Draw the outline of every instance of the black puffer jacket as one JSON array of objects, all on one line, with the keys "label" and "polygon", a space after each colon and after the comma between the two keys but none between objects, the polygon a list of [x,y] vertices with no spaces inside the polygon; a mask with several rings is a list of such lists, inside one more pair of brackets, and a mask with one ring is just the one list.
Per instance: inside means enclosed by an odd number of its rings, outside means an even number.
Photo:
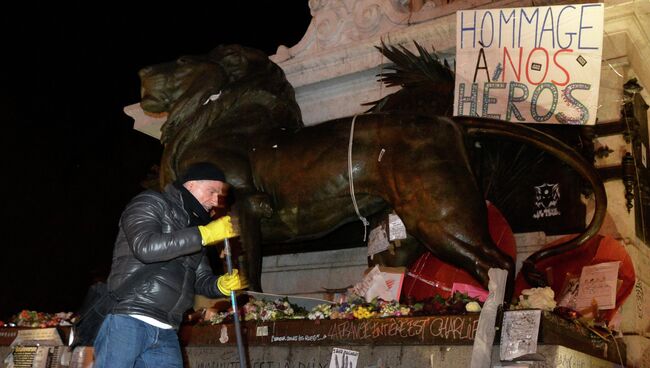
[{"label": "black puffer jacket", "polygon": [[[146,191],[138,195],[128,204],[121,217],[119,233],[114,247],[111,273],[108,280],[108,290],[115,291],[129,277],[136,271],[146,267],[152,269],[152,276],[120,295],[118,305],[113,309],[113,314],[135,314],[148,316],[178,328],[182,320],[183,313],[192,307],[195,293],[211,297],[223,296],[216,287],[217,278],[213,273],[205,255],[200,234],[196,226],[188,227],[189,217],[184,207],[180,191],[171,184],[165,188],[164,192]],[[139,272],[149,273],[148,269]]]}]

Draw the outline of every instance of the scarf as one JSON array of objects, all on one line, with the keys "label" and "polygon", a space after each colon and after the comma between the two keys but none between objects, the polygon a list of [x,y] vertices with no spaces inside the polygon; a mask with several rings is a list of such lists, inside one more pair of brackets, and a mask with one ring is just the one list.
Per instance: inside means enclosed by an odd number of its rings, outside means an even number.
[{"label": "scarf", "polygon": [[190,218],[189,226],[193,226],[204,225],[208,224],[212,219],[210,215],[200,203],[182,184],[183,183],[174,182],[174,186],[180,191],[182,198],[184,208],[188,214]]}]

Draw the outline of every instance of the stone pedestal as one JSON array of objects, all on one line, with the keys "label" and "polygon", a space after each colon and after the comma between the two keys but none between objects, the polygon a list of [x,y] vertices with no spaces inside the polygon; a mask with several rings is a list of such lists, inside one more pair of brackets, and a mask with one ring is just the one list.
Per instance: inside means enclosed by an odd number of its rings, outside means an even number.
[{"label": "stone pedestal", "polygon": [[[472,346],[439,345],[425,346],[402,345],[400,346],[358,346],[354,347],[336,346],[360,352],[357,368],[433,368],[438,367],[465,368],[470,366]],[[329,367],[333,347],[328,346],[312,347],[253,347],[249,348],[250,368],[325,368]],[[544,360],[527,363],[520,363],[519,367],[544,368],[571,368],[576,367],[607,368],[622,367],[624,366],[588,355],[575,350],[556,345],[541,345],[538,349]],[[189,347],[185,349],[187,366],[193,368],[239,368],[237,347]],[[492,367],[507,367],[509,363],[500,363],[499,358],[499,347],[494,347],[492,353]]]},{"label": "stone pedestal", "polygon": [[[359,367],[417,368],[422,367],[469,367],[473,341],[478,323],[478,314],[462,315],[388,318],[360,320],[331,320],[311,321],[307,320],[291,321],[243,323],[243,331],[252,367],[328,367],[333,347],[359,351]],[[551,314],[544,314],[538,341],[539,360],[526,366],[539,367],[615,367],[626,358],[626,351],[623,343],[606,342],[579,326]],[[238,358],[234,328],[232,323],[212,326],[185,326],[181,332],[181,339],[185,349],[188,366],[193,367],[236,367]],[[493,366],[500,366],[499,347],[495,345],[492,355]]]}]

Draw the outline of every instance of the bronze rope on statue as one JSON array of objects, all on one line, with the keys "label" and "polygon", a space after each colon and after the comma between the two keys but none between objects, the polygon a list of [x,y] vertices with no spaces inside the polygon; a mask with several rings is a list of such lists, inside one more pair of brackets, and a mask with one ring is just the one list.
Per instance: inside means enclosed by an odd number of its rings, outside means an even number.
[{"label": "bronze rope on statue", "polygon": [[358,217],[362,222],[364,226],[364,236],[363,240],[365,243],[367,236],[367,228],[369,225],[369,221],[365,217],[360,214],[356,200],[355,195],[353,179],[352,164],[352,150],[354,130],[355,123],[356,119],[359,114],[356,114],[352,119],[350,131],[350,134],[348,150],[348,175],[350,191],[351,196],[353,205],[356,213]]}]

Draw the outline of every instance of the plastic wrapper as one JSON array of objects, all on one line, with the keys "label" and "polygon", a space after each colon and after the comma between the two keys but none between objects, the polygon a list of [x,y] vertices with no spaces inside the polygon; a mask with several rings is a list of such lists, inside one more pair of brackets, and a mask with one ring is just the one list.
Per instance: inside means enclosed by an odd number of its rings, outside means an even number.
[{"label": "plastic wrapper", "polygon": [[492,268],[488,271],[489,281],[488,287],[489,294],[482,308],[473,345],[471,363],[470,368],[489,368],[491,365],[491,357],[495,334],[496,332],[494,327],[499,306],[502,305],[507,285],[507,278],[508,272],[505,270]]},{"label": "plastic wrapper", "polygon": [[[485,296],[486,291],[483,286],[464,270],[439,260],[429,252],[425,252],[410,266],[405,278],[401,297],[417,300],[422,300],[439,294],[446,299],[453,294],[454,284],[466,290],[470,287],[474,290],[482,290]],[[502,251],[514,259],[516,258],[516,243],[511,228],[499,210],[487,201],[489,231],[493,240]],[[472,295],[484,300],[484,296]]]}]

